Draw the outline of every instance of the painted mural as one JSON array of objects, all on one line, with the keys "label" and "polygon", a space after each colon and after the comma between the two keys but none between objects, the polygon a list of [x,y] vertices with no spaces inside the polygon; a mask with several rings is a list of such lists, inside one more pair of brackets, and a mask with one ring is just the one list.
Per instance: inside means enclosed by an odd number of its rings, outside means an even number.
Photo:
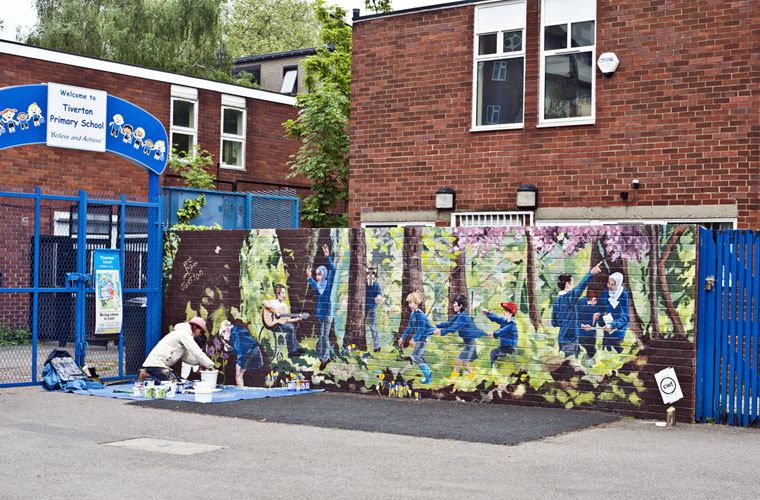
[{"label": "painted mural", "polygon": [[652,374],[670,365],[677,368],[685,394],[693,384],[694,286],[696,267],[696,232],[692,226],[576,226],[572,227],[469,228],[320,229],[183,232],[167,234],[165,242],[164,284],[165,288],[164,331],[198,313],[211,324],[206,350],[224,373],[227,384],[278,386],[294,379],[308,379],[314,387],[416,399],[455,399],[609,410],[638,416],[661,415],[662,405]]}]

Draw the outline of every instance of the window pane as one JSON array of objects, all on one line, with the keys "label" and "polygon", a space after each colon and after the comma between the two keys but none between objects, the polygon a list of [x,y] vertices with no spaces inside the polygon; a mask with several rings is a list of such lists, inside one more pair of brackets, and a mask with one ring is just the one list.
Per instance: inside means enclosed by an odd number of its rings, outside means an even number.
[{"label": "window pane", "polygon": [[577,54],[550,56],[546,58],[544,118],[549,119],[581,117],[591,116],[592,87],[591,89],[593,65],[590,51]]},{"label": "window pane", "polygon": [[489,125],[523,123],[523,57],[502,60],[478,62],[478,85],[476,125]]},{"label": "window pane", "polygon": [[479,48],[478,55],[495,54],[497,51],[497,34],[479,35]]},{"label": "window pane", "polygon": [[242,166],[242,142],[224,140],[223,143],[222,158],[222,162],[226,165]]},{"label": "window pane", "polygon": [[561,24],[559,25],[549,26],[545,27],[544,38],[545,45],[543,50],[554,50],[567,48],[567,24]]},{"label": "window pane", "polygon": [[503,52],[517,52],[522,50],[522,30],[516,31],[503,32]]},{"label": "window pane", "polygon": [[185,156],[188,151],[192,155],[193,136],[185,134],[177,133],[172,133],[172,144],[173,146],[179,154],[180,158]]},{"label": "window pane", "polygon": [[586,21],[588,22],[573,23],[571,30],[571,47],[582,47],[594,45],[594,31],[595,21]]},{"label": "window pane", "polygon": [[225,108],[223,116],[223,133],[242,136],[243,134],[243,112],[239,110]]},{"label": "window pane", "polygon": [[180,100],[174,100],[173,119],[173,125],[182,127],[191,128],[195,128],[194,119],[194,103]]},{"label": "window pane", "polygon": [[297,78],[297,70],[294,69],[286,71],[284,75],[281,89],[280,93],[290,94],[295,93],[296,84]]}]

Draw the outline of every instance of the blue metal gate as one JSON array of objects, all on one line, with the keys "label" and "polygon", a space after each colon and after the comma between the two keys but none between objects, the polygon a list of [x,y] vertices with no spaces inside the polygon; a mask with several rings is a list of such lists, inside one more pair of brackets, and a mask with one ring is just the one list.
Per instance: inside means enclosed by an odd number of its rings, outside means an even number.
[{"label": "blue metal gate", "polygon": [[[74,356],[77,364],[93,367],[104,380],[132,377],[136,375],[147,352],[160,339],[161,257],[161,204],[158,200],[140,201],[122,196],[99,195],[92,198],[84,190],[74,194],[43,194],[40,188],[31,189],[0,185],[0,224],[3,234],[0,244],[0,387],[40,384],[43,363],[52,349],[65,348]],[[100,248],[119,248],[123,294],[122,330],[119,334],[95,335],[95,290],[93,280],[93,250]]]},{"label": "blue metal gate", "polygon": [[699,291],[697,347],[697,374],[695,420],[702,422],[714,422],[740,426],[760,426],[758,365],[760,320],[758,313],[760,298],[760,232],[736,230],[715,232],[701,228],[699,254]]}]

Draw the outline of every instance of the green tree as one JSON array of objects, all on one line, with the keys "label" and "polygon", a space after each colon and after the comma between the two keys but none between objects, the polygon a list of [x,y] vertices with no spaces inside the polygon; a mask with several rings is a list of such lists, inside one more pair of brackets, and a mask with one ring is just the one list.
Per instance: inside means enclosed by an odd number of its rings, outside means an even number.
[{"label": "green tree", "polygon": [[318,25],[310,0],[231,0],[227,12],[227,41],[230,53],[235,57],[285,51],[317,46],[319,25]]},{"label": "green tree", "polygon": [[231,74],[233,62],[224,42],[223,8],[226,0],[35,0],[39,20],[24,41],[28,44],[184,74],[235,82]]},{"label": "green tree", "polygon": [[365,7],[370,10],[372,10],[376,13],[386,13],[392,11],[391,0],[365,0]]},{"label": "green tree", "polygon": [[315,6],[315,13],[320,25],[320,44],[324,47],[317,49],[317,54],[304,60],[305,80],[309,92],[296,95],[296,104],[299,109],[297,120],[288,120],[284,125],[288,136],[301,140],[301,148],[290,158],[291,176],[301,174],[311,182],[311,192],[304,200],[301,217],[315,227],[330,227],[345,226],[348,222],[345,214],[337,215],[328,213],[338,202],[347,200],[347,186],[349,143],[348,128],[350,109],[351,28],[343,20],[347,11],[337,6],[326,8],[322,0],[318,0]]}]

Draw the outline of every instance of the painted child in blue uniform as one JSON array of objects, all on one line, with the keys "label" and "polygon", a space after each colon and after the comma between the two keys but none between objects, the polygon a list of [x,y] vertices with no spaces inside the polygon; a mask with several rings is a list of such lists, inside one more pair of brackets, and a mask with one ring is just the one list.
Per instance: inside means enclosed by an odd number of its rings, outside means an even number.
[{"label": "painted child in blue uniform", "polygon": [[377,308],[383,299],[382,293],[379,285],[376,280],[377,276],[377,269],[374,267],[369,267],[367,271],[367,282],[365,296],[365,322],[368,326],[372,337],[372,341],[374,352],[380,352],[380,345],[379,332],[377,328]]},{"label": "painted child in blue uniform", "polygon": [[431,371],[426,361],[425,352],[429,336],[434,333],[435,328],[423,311],[418,307],[422,302],[422,294],[418,292],[412,292],[407,297],[407,301],[411,314],[408,325],[404,332],[398,341],[400,348],[404,348],[404,342],[414,331],[414,335],[410,341],[410,344],[413,348],[411,357],[413,362],[420,368],[424,377],[418,381],[422,384],[429,384],[432,382]]},{"label": "painted child in blue uniform", "polygon": [[630,324],[629,297],[628,291],[623,287],[623,277],[621,273],[614,273],[608,278],[607,289],[602,294],[600,301],[601,305],[605,308],[605,313],[601,316],[604,334],[602,350],[610,351],[614,349],[618,354],[623,350],[621,343]]},{"label": "painted child in blue uniform", "polygon": [[316,282],[311,276],[311,268],[307,269],[307,281],[317,294],[317,298],[316,315],[318,320],[318,324],[316,348],[317,354],[320,361],[320,370],[324,370],[329,360],[331,348],[329,341],[329,335],[331,320],[331,302],[330,298],[335,272],[335,268],[329,254],[329,247],[323,244],[323,251],[327,261],[327,268],[324,266],[319,266],[315,273]]},{"label": "painted child in blue uniform", "polygon": [[250,335],[250,331],[241,326],[233,325],[228,321],[224,320],[221,324],[219,330],[219,334],[225,342],[229,342],[232,352],[236,353],[237,357],[236,366],[236,385],[240,387],[244,387],[244,375],[246,371],[259,369],[263,364],[263,357],[258,344]]},{"label": "painted child in blue uniform", "polygon": [[584,277],[578,285],[574,287],[574,281],[571,275],[567,273],[560,274],[557,281],[560,291],[553,304],[552,310],[551,323],[553,327],[559,327],[558,337],[559,351],[564,352],[566,356],[577,356],[579,352],[578,341],[577,303],[591,280],[592,276],[600,273],[601,261]]},{"label": "painted child in blue uniform", "polygon": [[467,310],[469,304],[466,296],[460,294],[456,296],[452,304],[455,314],[447,321],[436,325],[436,334],[443,336],[449,333],[458,332],[460,337],[464,342],[463,348],[456,360],[454,369],[448,380],[454,380],[459,376],[459,372],[463,362],[468,373],[468,379],[472,380],[475,376],[470,363],[477,359],[477,349],[476,338],[488,335],[475,325]]},{"label": "painted child in blue uniform", "polygon": [[600,294],[598,290],[589,289],[584,297],[578,301],[577,310],[579,330],[578,342],[579,346],[584,348],[588,357],[593,358],[596,353],[597,328],[599,325],[599,315],[604,313],[604,307],[598,302]]},{"label": "painted child in blue uniform", "polygon": [[514,317],[517,311],[517,305],[512,302],[504,302],[500,304],[504,310],[504,316],[499,316],[484,309],[480,310],[487,318],[502,326],[488,336],[500,339],[500,346],[493,349],[490,355],[492,369],[497,360],[515,352],[518,336],[518,331]]}]

